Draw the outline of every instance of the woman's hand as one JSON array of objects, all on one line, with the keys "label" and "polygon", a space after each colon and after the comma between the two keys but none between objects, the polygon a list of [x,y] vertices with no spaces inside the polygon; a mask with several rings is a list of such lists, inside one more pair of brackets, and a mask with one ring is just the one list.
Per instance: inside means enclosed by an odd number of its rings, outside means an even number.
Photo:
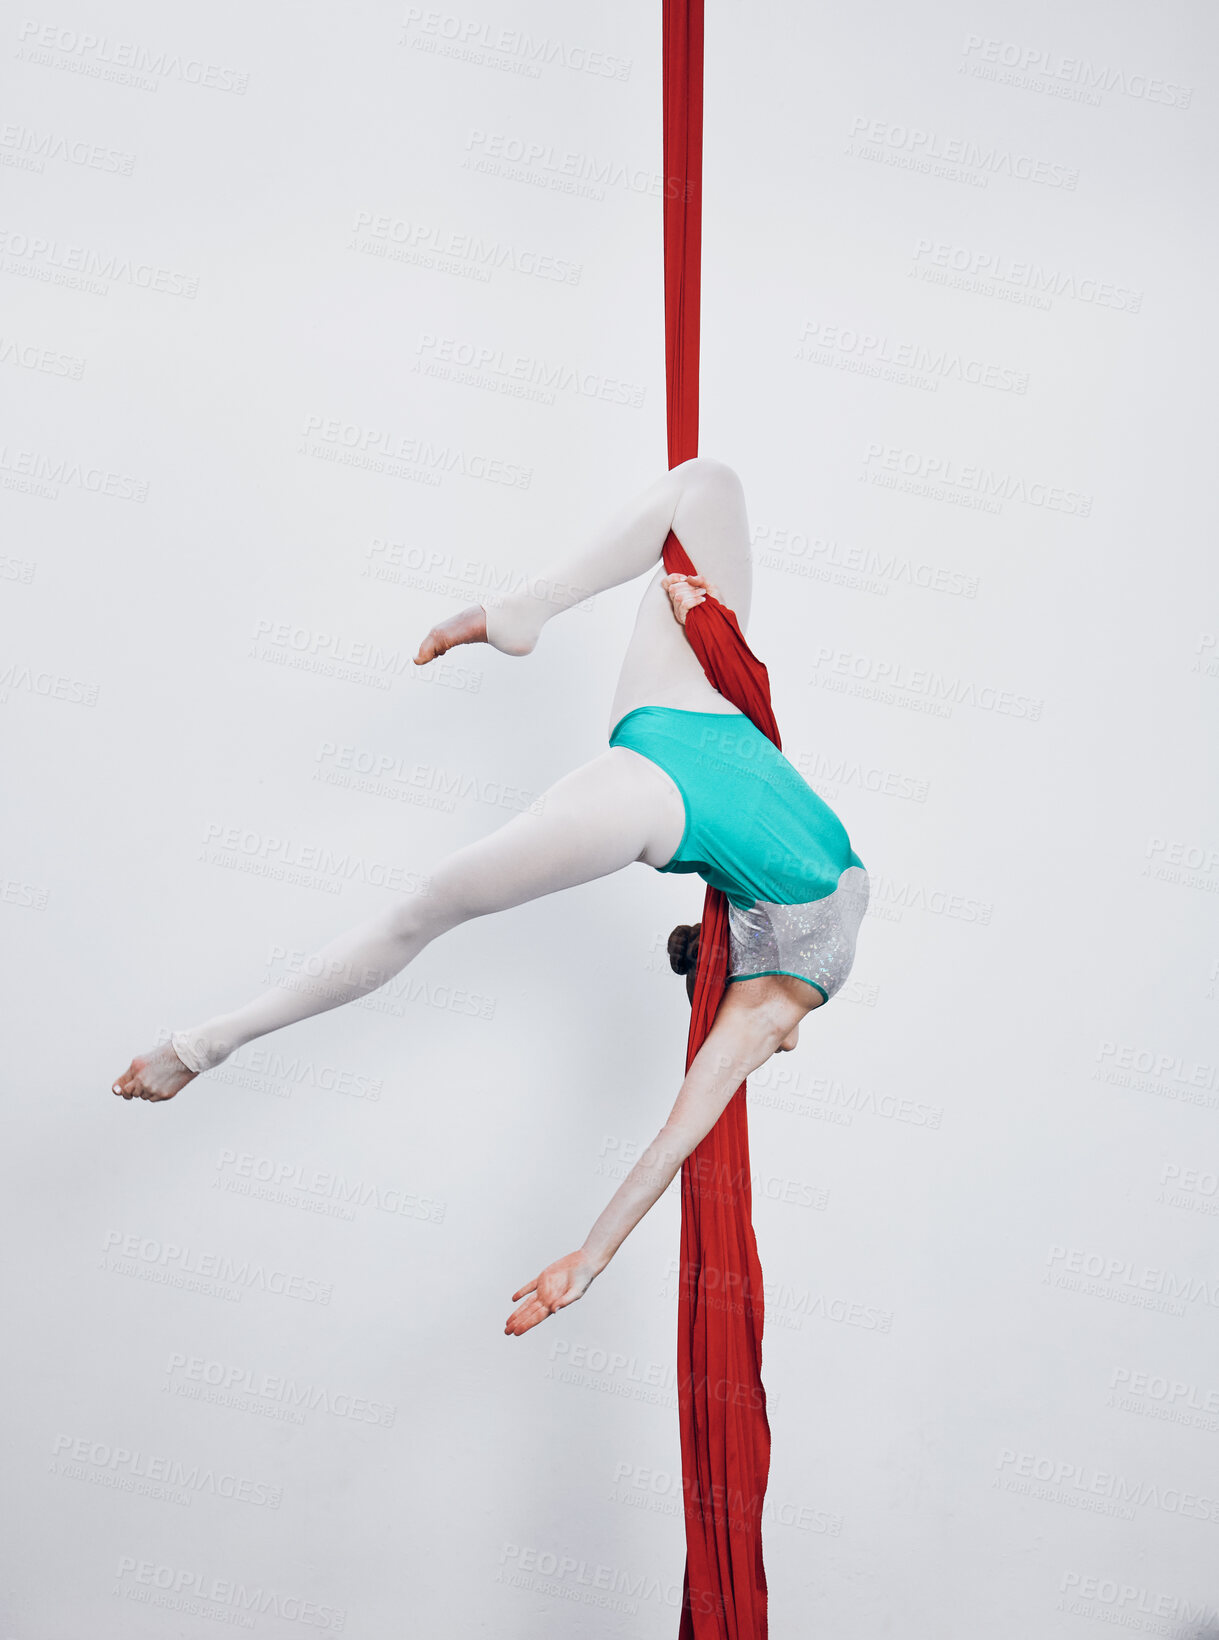
[{"label": "woman's hand", "polygon": [[536,1279],[513,1294],[513,1301],[524,1299],[506,1321],[505,1334],[519,1336],[529,1330],[555,1311],[574,1302],[583,1295],[599,1271],[584,1250],[569,1254],[548,1266]]},{"label": "woman's hand", "polygon": [[702,602],[709,596],[719,600],[719,589],[700,575],[689,576],[679,573],[663,576],[660,584],[668,594],[676,619],[684,626],[690,609]]}]

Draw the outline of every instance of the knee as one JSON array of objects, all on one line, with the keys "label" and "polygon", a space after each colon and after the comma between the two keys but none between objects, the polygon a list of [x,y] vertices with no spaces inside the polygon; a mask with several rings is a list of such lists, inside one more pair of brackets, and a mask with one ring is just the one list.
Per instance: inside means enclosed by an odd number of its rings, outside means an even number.
[{"label": "knee", "polygon": [[449,902],[449,896],[437,891],[435,884],[431,882],[426,889],[404,899],[402,903],[387,910],[384,917],[384,929],[390,939],[407,947],[415,948],[429,941],[461,920],[460,914],[454,912]]},{"label": "knee", "polygon": [[710,495],[739,495],[742,490],[741,480],[733,468],[724,462],[712,457],[699,456],[682,463],[674,470],[681,478],[684,488],[691,488]]},{"label": "knee", "polygon": [[465,921],[480,914],[471,894],[463,872],[455,868],[451,857],[441,863],[428,880],[424,888],[409,898],[395,913],[405,934],[412,940],[425,943]]}]

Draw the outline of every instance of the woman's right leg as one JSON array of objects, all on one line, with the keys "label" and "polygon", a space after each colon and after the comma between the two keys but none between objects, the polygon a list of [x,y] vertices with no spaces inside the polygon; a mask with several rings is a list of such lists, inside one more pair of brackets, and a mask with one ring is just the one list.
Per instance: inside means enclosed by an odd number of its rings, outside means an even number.
[{"label": "woman's right leg", "polygon": [[133,1061],[114,1088],[125,1097],[169,1098],[196,1073],[217,1065],[243,1044],[294,1022],[354,1000],[384,985],[440,934],[466,920],[508,908],[611,873],[637,861],[656,866],[666,863],[677,850],[685,824],[684,806],[674,784],[648,760],[625,748],[613,748],[565,777],[543,795],[537,811],[518,815],[497,831],[447,857],[432,875],[427,891],[381,913],[330,941],[305,966],[313,981],[301,991],[270,987],[243,1007],[173,1035],[169,1044]]},{"label": "woman's right leg", "polygon": [[[700,456],[673,468],[620,510],[591,540],[532,581],[530,589],[487,609],[476,605],[432,629],[421,646],[418,659],[423,664],[458,643],[486,640],[508,654],[530,653],[548,619],[593,595],[657,569],[670,528],[675,532],[699,573],[712,583],[745,631],[752,597],[749,532],[743,490],[735,471],[717,460]],[[723,700],[708,683],[661,586],[663,571],[658,571],[644,595],[614,703],[611,724],[636,704],[668,705],[689,710],[728,710]]]},{"label": "woman's right leg", "polygon": [[[735,614],[743,633],[746,629],[751,606],[752,570],[749,530],[742,486],[734,470],[717,461],[699,458],[674,469],[670,477],[684,475],[671,526],[699,575],[714,585],[718,599]],[[661,568],[655,575],[642,596],[634,629],[621,669],[609,717],[610,729],[630,710],[648,704],[692,711],[729,712],[737,710],[712,687],[675,614]]]}]

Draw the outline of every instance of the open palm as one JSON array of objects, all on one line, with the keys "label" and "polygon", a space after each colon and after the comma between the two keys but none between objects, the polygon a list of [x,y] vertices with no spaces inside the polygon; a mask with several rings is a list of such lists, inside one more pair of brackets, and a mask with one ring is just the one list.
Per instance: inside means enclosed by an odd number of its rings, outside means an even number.
[{"label": "open palm", "polygon": [[520,1336],[555,1311],[580,1299],[597,1274],[584,1252],[578,1251],[569,1254],[551,1264],[532,1282],[524,1286],[512,1295],[513,1301],[524,1300],[510,1316],[505,1324],[505,1335]]}]

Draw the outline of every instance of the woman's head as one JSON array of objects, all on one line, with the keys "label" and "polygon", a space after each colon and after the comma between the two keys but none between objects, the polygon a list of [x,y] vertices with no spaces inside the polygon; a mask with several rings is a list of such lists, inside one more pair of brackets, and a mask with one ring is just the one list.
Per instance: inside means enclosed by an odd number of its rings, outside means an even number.
[{"label": "woman's head", "polygon": [[668,939],[667,948],[671,967],[675,973],[685,976],[688,998],[693,1005],[695,977],[698,955],[700,924],[675,926]]}]

